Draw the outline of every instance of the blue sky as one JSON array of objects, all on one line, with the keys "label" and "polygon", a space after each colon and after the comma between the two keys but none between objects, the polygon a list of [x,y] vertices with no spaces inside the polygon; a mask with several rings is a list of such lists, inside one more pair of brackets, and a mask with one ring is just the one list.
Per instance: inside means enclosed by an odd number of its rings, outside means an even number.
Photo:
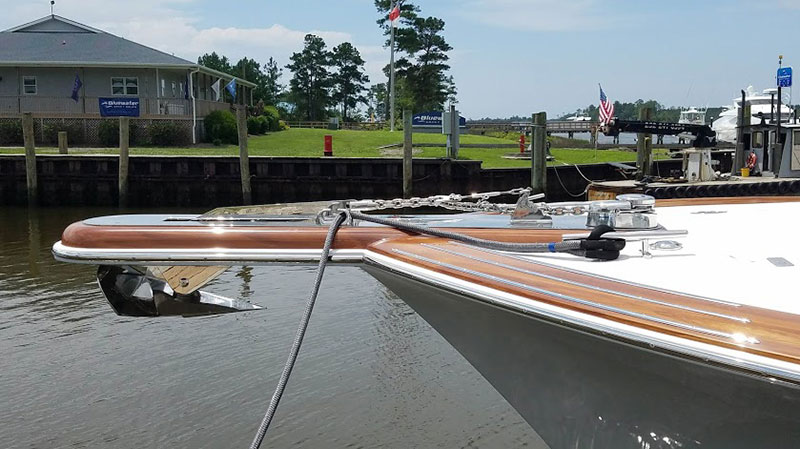
[{"label": "blue sky", "polygon": [[[773,85],[778,53],[784,55],[786,64],[800,63],[800,44],[794,39],[800,13],[800,0],[663,0],[416,0],[423,14],[438,16],[446,21],[445,37],[452,46],[452,72],[458,88],[459,107],[467,117],[525,115],[545,109],[552,117],[598,101],[598,81],[612,100],[655,99],[666,105],[718,106],[730,103],[739,90],[751,85],[760,90]],[[380,69],[389,59],[375,20],[379,18],[371,0],[309,1],[248,0],[223,2],[207,0],[57,0],[55,13],[189,59],[214,50],[235,59],[245,55],[262,62],[273,56],[284,66],[292,52],[300,50],[303,36],[310,31],[322,35],[331,46],[349,40],[363,53],[372,82],[384,82]],[[0,0],[0,28],[4,29],[48,14],[49,1]],[[283,82],[287,84],[290,74],[285,71]]]}]

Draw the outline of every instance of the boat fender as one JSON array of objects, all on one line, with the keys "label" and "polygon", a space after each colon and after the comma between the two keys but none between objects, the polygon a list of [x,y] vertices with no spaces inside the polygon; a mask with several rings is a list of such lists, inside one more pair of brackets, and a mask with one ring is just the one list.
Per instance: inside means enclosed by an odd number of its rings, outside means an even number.
[{"label": "boat fender", "polygon": [[792,181],[790,187],[790,191],[793,193],[800,193],[800,181],[798,180],[794,180],[796,181]]},{"label": "boat fender", "polygon": [[585,251],[585,257],[594,259],[605,260],[614,260],[618,258],[621,250],[625,247],[626,240],[617,238],[606,238],[602,237],[605,233],[614,231],[613,227],[606,225],[597,225],[586,239],[581,240],[581,249]]}]

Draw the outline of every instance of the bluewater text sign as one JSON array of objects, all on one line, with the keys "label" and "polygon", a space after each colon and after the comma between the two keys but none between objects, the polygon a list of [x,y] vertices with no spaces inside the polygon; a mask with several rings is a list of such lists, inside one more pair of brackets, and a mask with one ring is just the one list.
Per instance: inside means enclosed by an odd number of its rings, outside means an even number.
[{"label": "bluewater text sign", "polygon": [[99,98],[99,106],[101,117],[140,117],[140,101],[138,97],[117,97],[115,98]]},{"label": "bluewater text sign", "polygon": [[783,67],[778,69],[777,74],[777,85],[780,87],[792,87],[792,67]]},{"label": "bluewater text sign", "polygon": [[[442,129],[442,111],[432,111],[413,115],[412,120],[412,126],[415,128],[435,128]],[[466,120],[464,117],[460,117],[459,122],[459,128],[466,128]]]}]

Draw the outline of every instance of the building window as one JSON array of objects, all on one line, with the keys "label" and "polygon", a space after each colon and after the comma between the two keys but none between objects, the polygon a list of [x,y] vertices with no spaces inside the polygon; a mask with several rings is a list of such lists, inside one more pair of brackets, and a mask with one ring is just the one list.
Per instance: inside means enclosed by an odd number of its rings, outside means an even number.
[{"label": "building window", "polygon": [[26,95],[37,95],[37,81],[35,76],[23,76],[23,93]]},{"label": "building window", "polygon": [[138,95],[138,78],[134,77],[112,77],[111,80],[112,95]]}]

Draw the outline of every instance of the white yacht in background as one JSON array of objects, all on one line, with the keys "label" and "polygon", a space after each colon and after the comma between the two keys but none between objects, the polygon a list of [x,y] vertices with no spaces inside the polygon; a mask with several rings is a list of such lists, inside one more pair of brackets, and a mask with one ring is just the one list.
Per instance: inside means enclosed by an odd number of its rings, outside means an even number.
[{"label": "white yacht in background", "polygon": [[699,110],[693,107],[689,108],[681,111],[679,118],[678,123],[685,123],[702,125],[705,124],[706,112],[705,110]]},{"label": "white yacht in background", "polygon": [[[777,115],[777,98],[773,100],[773,96],[777,97],[777,88],[765,89],[761,94],[757,93],[752,86],[748,86],[745,97],[751,108],[751,123],[758,123],[762,117],[769,123],[772,119],[772,114]],[[717,140],[727,142],[736,143],[736,130],[737,120],[742,101],[742,98],[734,98],[734,103],[721,113],[718,119],[713,122],[712,129],[716,132]],[[792,109],[788,105],[782,104],[780,110],[781,122],[788,122],[792,115]],[[775,100],[775,107],[771,104]]]},{"label": "white yacht in background", "polygon": [[[706,110],[700,110],[691,106],[690,108],[681,110],[678,122],[684,124],[706,125]],[[684,143],[684,141],[693,141],[696,137],[690,133],[678,134],[679,143]]]},{"label": "white yacht in background", "polygon": [[584,115],[573,115],[575,116],[568,117],[567,116],[566,121],[576,121],[580,122],[587,121],[592,121],[591,117]]}]

